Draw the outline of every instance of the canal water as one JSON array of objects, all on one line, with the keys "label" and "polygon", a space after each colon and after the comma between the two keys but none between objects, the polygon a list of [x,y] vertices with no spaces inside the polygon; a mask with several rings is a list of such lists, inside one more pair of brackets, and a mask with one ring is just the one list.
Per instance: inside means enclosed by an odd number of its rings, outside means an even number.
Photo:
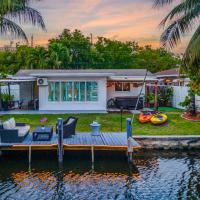
[{"label": "canal water", "polygon": [[30,167],[27,162],[28,159],[26,154],[18,152],[10,154],[4,154],[0,159],[0,200],[91,200],[111,200],[113,199],[120,200],[176,200],[187,199],[196,200],[200,199],[200,156],[199,152],[168,152],[163,151],[159,152],[144,152],[134,156],[134,166],[128,165],[124,154],[118,153],[112,153],[104,152],[100,154],[95,153],[95,163],[92,167],[90,160],[89,151],[84,154],[76,153],[71,153],[65,154],[63,166],[59,166],[56,157],[56,153],[43,152],[33,153],[32,163]]}]

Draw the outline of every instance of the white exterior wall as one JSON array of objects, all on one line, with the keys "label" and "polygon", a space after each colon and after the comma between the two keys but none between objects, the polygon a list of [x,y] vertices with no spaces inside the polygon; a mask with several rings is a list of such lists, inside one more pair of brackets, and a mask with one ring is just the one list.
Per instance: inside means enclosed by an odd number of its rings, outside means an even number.
[{"label": "white exterior wall", "polygon": [[[179,103],[184,101],[186,96],[188,95],[188,92],[189,88],[185,86],[173,86],[173,102],[172,100],[173,107],[183,109],[185,108],[181,106],[180,107]],[[197,110],[200,110],[200,96],[196,96],[196,104]]]},{"label": "white exterior wall", "polygon": [[[121,97],[138,96],[142,87],[142,86],[137,87],[133,87],[132,83],[130,86],[130,91],[115,91],[115,87],[113,84],[112,86],[107,88],[107,94],[108,92],[107,99],[108,100],[115,97]],[[142,94],[144,94],[140,96],[143,96],[145,93],[145,87],[143,87],[143,89]]]},{"label": "white exterior wall", "polygon": [[39,89],[39,110],[56,110],[77,111],[85,112],[90,111],[96,111],[105,112],[107,108],[106,103],[107,92],[106,87],[107,82],[106,78],[48,78],[48,81],[97,81],[98,85],[98,101],[94,102],[64,102],[60,101],[56,102],[52,102],[48,101],[48,86],[40,86]]}]

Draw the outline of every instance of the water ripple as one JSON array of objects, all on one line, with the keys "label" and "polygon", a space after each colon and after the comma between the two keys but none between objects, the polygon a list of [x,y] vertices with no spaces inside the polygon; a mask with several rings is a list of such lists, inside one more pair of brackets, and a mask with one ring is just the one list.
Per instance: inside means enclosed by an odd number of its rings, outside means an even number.
[{"label": "water ripple", "polygon": [[193,199],[200,199],[200,158],[196,154],[191,156],[187,154],[175,155],[164,155],[160,154],[141,156],[135,157],[135,165],[137,166],[137,170],[130,169],[126,163],[122,163],[119,161],[106,160],[105,162],[100,161],[95,164],[95,169],[94,171],[89,168],[81,167],[81,162],[78,166],[78,161],[69,161],[60,170],[54,166],[50,167],[51,166],[46,167],[48,161],[41,163],[40,168],[35,167],[32,171],[27,170],[22,167],[17,167],[18,163],[17,162],[10,166],[0,166],[0,200],[54,200],[105,200],[122,200],[126,199],[131,200],[142,200]]}]

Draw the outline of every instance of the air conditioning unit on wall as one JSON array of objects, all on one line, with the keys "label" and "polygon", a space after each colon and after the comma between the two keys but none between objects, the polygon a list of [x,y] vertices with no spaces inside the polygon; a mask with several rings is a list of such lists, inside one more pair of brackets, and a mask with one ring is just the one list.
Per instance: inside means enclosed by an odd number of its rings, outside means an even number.
[{"label": "air conditioning unit on wall", "polygon": [[47,78],[37,78],[37,85],[40,86],[47,86],[48,84]]}]

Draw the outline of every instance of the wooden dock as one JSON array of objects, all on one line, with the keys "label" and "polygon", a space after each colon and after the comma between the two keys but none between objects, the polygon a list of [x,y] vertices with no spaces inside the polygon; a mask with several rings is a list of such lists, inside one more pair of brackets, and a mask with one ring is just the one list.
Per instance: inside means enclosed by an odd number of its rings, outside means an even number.
[{"label": "wooden dock", "polygon": [[[92,147],[96,150],[100,150],[121,151],[127,151],[128,146],[127,141],[127,135],[126,133],[106,132],[107,133],[102,133],[98,136],[92,136],[91,133],[77,133],[73,136],[69,138],[63,140],[63,146],[64,150],[91,150]],[[0,141],[0,150],[29,150],[31,147],[31,150],[54,150],[58,149],[58,137],[54,132],[52,139],[49,141],[33,141],[32,138],[32,134],[29,134],[22,143],[1,143]],[[133,150],[138,150],[140,149],[140,145],[134,140],[133,141]]]}]

